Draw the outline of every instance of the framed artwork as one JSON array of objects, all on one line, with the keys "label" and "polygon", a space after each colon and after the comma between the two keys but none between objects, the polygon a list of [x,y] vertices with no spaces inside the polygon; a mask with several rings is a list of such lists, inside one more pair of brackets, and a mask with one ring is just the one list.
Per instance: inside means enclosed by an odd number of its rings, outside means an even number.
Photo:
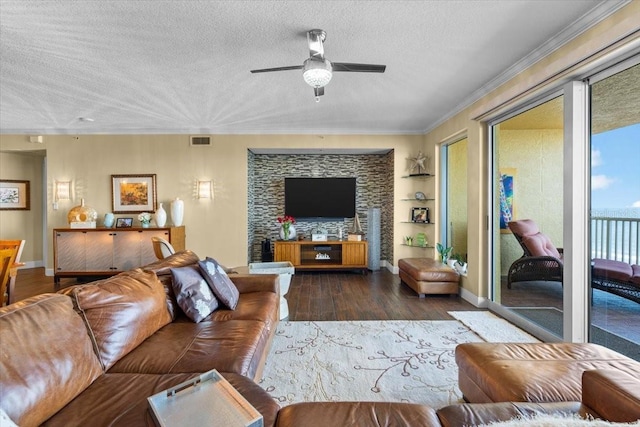
[{"label": "framed artwork", "polygon": [[116,221],[116,228],[132,228],[133,222],[133,218],[118,218]]},{"label": "framed artwork", "polygon": [[414,207],[411,211],[411,220],[412,222],[423,223],[427,223],[428,221],[428,208],[424,207]]},{"label": "framed artwork", "polygon": [[112,179],[112,209],[113,213],[130,213],[155,212],[156,208],[156,174],[149,174],[147,175],[111,175]]},{"label": "framed artwork", "polygon": [[514,168],[504,168],[500,170],[499,184],[500,204],[500,232],[503,234],[507,234],[511,233],[507,224],[515,218],[515,207],[514,203],[515,183],[517,170]]},{"label": "framed artwork", "polygon": [[0,180],[0,210],[30,210],[30,181],[20,180]]}]

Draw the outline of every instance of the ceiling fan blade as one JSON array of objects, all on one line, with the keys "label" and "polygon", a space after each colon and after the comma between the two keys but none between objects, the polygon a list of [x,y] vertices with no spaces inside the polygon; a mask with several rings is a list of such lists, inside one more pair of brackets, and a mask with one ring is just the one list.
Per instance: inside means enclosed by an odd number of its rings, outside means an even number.
[{"label": "ceiling fan blade", "polygon": [[348,63],[336,62],[332,62],[333,71],[350,72],[363,72],[380,73],[384,73],[386,69],[386,65],[368,64]]},{"label": "ceiling fan blade", "polygon": [[261,69],[253,70],[249,71],[252,73],[260,73],[267,72],[282,71],[291,70],[302,69],[303,67],[302,65],[299,65],[295,66],[288,66],[272,68]]},{"label": "ceiling fan blade", "polygon": [[307,39],[310,53],[310,57],[319,59],[324,60],[324,52],[323,43],[326,38],[326,32],[318,29],[314,29],[307,32]]}]

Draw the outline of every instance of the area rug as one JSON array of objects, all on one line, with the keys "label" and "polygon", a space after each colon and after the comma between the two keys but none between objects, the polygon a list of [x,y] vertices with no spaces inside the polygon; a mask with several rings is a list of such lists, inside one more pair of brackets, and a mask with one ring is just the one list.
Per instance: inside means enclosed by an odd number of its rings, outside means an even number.
[{"label": "area rug", "polygon": [[[305,401],[383,401],[425,403],[437,408],[461,401],[462,396],[457,386],[458,373],[454,358],[454,349],[459,343],[484,341],[477,333],[457,320],[449,321],[351,321],[281,322],[278,327],[260,384],[282,406]],[[515,336],[520,336],[521,330],[509,324]]]},{"label": "area rug", "polygon": [[491,342],[541,342],[533,336],[517,327],[506,320],[487,311],[452,311],[447,313],[461,322],[480,336],[484,341]]}]

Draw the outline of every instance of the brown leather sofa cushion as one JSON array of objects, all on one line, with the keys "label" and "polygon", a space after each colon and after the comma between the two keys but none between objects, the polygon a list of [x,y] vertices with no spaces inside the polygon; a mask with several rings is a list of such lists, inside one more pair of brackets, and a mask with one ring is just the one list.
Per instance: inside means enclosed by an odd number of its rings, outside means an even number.
[{"label": "brown leather sofa cushion", "polygon": [[543,402],[580,401],[582,390],[582,373],[587,370],[598,369],[612,369],[621,371],[636,377],[640,376],[640,363],[607,348],[594,344],[564,343],[467,343],[456,346],[455,356],[459,371],[459,386],[466,399],[471,402]]},{"label": "brown leather sofa cushion", "polygon": [[177,268],[192,265],[196,265],[200,258],[193,252],[189,250],[185,250],[176,253],[155,262],[142,267],[142,270],[154,272],[158,277],[164,288],[167,306],[172,319],[173,320],[177,318],[181,312],[181,310],[177,303],[173,288],[173,281],[171,273],[171,268]]},{"label": "brown leather sofa cushion", "polygon": [[85,326],[82,320],[74,310],[72,300],[67,296],[55,294],[43,294],[0,309],[0,406],[17,425],[24,426],[38,425],[62,408],[89,386],[95,380],[102,375],[102,368],[95,354]]},{"label": "brown leather sofa cushion", "polygon": [[434,410],[430,406],[417,404],[390,402],[304,402],[283,407],[278,414],[276,427],[293,427],[364,426],[370,427],[383,426],[408,426],[435,427],[441,425]]},{"label": "brown leather sofa cushion", "polygon": [[588,408],[591,415],[615,422],[630,422],[640,420],[640,373],[634,377],[618,370],[591,370],[583,372],[582,381],[582,402]]},{"label": "brown leather sofa cushion", "polygon": [[[94,426],[102,425],[114,427],[119,426],[126,427],[141,426],[156,427],[147,402],[147,397],[167,389],[194,377],[200,374],[165,374],[159,375],[137,374],[115,374],[107,373],[93,383],[90,387],[67,406],[44,423],[45,427]],[[274,424],[279,406],[270,395],[251,380],[236,374],[228,373],[220,373],[264,416],[265,426],[270,426]]]},{"label": "brown leather sofa cushion", "polygon": [[70,292],[76,306],[88,326],[99,358],[106,371],[117,361],[139,345],[156,331],[172,321],[166,305],[164,288],[154,273],[137,269],[122,273],[108,279],[74,287]]},{"label": "brown leather sofa cushion", "polygon": [[267,348],[269,333],[263,322],[248,320],[230,320],[217,322],[205,321],[199,323],[187,322],[174,322],[162,328],[115,364],[109,372],[158,374],[163,373],[200,373],[215,369],[221,372],[234,372],[253,379],[260,365],[260,361]]},{"label": "brown leather sofa cushion", "polygon": [[496,422],[507,421],[519,417],[529,417],[540,414],[580,414],[581,402],[564,402],[542,403],[516,402],[500,402],[498,403],[490,403],[458,404],[447,406],[437,410],[437,414],[441,423],[445,427],[476,426],[481,425],[489,425]]}]

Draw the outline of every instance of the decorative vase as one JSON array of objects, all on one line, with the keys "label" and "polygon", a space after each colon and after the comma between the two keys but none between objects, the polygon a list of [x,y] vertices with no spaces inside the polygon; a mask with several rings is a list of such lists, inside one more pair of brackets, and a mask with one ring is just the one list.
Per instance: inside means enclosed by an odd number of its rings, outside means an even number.
[{"label": "decorative vase", "polygon": [[142,224],[142,228],[148,228],[150,227],[150,223],[148,222],[143,222]]},{"label": "decorative vase", "polygon": [[163,207],[163,203],[160,203],[158,208],[155,214],[155,220],[157,227],[164,227],[166,223],[167,218],[167,214]]},{"label": "decorative vase", "polygon": [[84,199],[81,199],[81,205],[75,207],[70,210],[68,214],[68,221],[70,225],[73,222],[96,222],[98,214],[96,210],[90,207],[86,207],[85,204]]},{"label": "decorative vase", "polygon": [[103,225],[107,228],[111,228],[113,226],[115,218],[113,213],[106,213],[104,217]]},{"label": "decorative vase", "polygon": [[177,198],[171,202],[171,216],[172,222],[174,226],[181,226],[183,222],[184,210],[184,201],[178,198]]},{"label": "decorative vase", "polygon": [[296,237],[296,232],[295,227],[291,224],[288,228],[289,229],[285,229],[284,225],[280,227],[280,230],[279,235],[282,240],[294,240]]}]

